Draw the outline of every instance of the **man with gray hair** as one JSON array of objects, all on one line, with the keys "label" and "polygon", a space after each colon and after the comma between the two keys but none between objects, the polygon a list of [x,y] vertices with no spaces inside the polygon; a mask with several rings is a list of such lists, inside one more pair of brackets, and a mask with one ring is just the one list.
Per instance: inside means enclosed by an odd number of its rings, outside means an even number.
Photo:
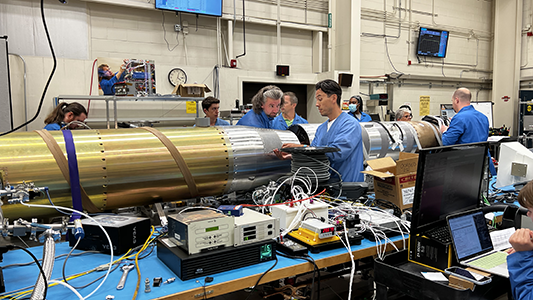
[{"label": "man with gray hair", "polygon": [[293,92],[285,92],[281,102],[281,113],[273,121],[272,125],[274,129],[285,130],[292,125],[302,124],[306,124],[309,122],[303,118],[297,114],[296,115],[295,109],[298,103],[298,99]]},{"label": "man with gray hair", "polygon": [[252,109],[241,118],[236,124],[239,125],[272,129],[272,121],[278,113],[280,108],[281,98],[283,96],[283,92],[276,86],[271,85],[261,88],[256,95],[252,99]]}]

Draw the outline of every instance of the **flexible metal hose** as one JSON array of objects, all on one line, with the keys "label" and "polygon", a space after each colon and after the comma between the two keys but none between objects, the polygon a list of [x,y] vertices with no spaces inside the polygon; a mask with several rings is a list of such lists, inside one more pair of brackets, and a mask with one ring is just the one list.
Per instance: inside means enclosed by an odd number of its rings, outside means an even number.
[{"label": "flexible metal hose", "polygon": [[49,229],[42,234],[45,236],[45,240],[43,248],[43,256],[42,267],[46,276],[45,280],[40,274],[34,289],[30,298],[30,300],[41,300],[43,299],[45,287],[49,279],[50,279],[54,264],[55,250],[55,244],[52,231]]}]

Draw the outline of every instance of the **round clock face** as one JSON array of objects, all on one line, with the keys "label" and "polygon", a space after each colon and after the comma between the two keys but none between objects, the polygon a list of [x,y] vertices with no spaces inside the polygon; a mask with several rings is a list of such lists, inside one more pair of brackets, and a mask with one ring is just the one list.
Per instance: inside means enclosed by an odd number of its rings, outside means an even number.
[{"label": "round clock face", "polygon": [[168,77],[169,81],[173,86],[177,86],[181,84],[185,84],[187,81],[187,77],[186,72],[179,68],[174,68],[169,72]]}]

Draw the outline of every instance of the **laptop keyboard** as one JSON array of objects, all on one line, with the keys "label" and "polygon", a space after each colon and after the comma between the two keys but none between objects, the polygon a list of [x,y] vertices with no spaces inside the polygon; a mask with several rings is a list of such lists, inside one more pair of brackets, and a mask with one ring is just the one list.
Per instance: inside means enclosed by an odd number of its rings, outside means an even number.
[{"label": "laptop keyboard", "polygon": [[445,244],[450,244],[452,241],[448,227],[437,227],[425,233],[425,235],[433,239]]},{"label": "laptop keyboard", "polygon": [[476,266],[480,268],[487,269],[491,269],[495,267],[503,264],[506,263],[507,255],[506,253],[502,252],[495,252],[480,258],[478,258],[470,263],[472,266]]}]

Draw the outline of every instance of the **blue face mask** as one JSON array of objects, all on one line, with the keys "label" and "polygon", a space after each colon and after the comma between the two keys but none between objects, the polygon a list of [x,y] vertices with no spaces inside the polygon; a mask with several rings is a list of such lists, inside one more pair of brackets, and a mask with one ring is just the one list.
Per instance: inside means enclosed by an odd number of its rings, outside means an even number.
[{"label": "blue face mask", "polygon": [[358,105],[356,104],[349,104],[349,108],[350,112],[355,113],[357,110]]}]

